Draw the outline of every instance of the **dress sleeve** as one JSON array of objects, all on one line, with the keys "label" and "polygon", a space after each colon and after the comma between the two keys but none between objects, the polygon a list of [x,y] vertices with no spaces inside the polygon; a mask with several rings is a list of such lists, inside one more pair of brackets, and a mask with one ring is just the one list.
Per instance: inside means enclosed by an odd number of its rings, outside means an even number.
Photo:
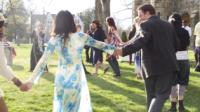
[{"label": "dress sleeve", "polygon": [[115,46],[109,44],[103,43],[105,42],[98,41],[94,39],[88,35],[87,34],[83,34],[86,40],[85,43],[86,45],[91,46],[104,51],[105,52],[112,55],[114,53],[115,47]]},{"label": "dress sleeve", "polygon": [[36,84],[43,73],[45,68],[47,64],[48,57],[54,52],[55,48],[58,44],[58,37],[52,37],[49,41],[47,47],[44,52],[42,56],[36,66],[34,70],[33,69],[33,74],[31,79],[29,80],[33,83]]},{"label": "dress sleeve", "polygon": [[6,78],[6,79],[11,80],[15,77],[14,74],[14,73],[10,67],[6,64],[6,60],[4,59],[6,59],[3,47],[1,47],[0,50],[0,55],[1,53],[0,60],[0,75],[1,75]]}]

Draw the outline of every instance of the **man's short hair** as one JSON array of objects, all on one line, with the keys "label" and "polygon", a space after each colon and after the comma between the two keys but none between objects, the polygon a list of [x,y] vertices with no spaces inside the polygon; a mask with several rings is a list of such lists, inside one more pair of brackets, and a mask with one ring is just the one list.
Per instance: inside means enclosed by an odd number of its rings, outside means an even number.
[{"label": "man's short hair", "polygon": [[140,5],[137,9],[138,10],[140,10],[144,12],[144,13],[149,12],[149,14],[154,15],[156,14],[155,8],[150,4],[142,4],[144,5]]}]

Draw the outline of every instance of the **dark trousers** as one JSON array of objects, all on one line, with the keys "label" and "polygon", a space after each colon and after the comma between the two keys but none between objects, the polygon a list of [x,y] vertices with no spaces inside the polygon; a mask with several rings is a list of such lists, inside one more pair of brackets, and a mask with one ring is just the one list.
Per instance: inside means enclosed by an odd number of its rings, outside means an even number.
[{"label": "dark trousers", "polygon": [[89,62],[90,61],[89,52],[90,47],[89,46],[85,46],[85,50],[86,58],[86,62]]},{"label": "dark trousers", "polygon": [[143,71],[142,75],[143,73],[144,83],[145,81],[145,86],[147,97],[147,108],[148,112],[161,112],[162,109],[165,102],[168,98],[170,94],[173,80],[174,74],[173,76],[173,72],[169,73],[164,73],[161,75],[149,76],[147,79],[144,73]]},{"label": "dark trousers", "polygon": [[93,65],[93,49],[94,48],[90,47],[90,56],[89,60]]},{"label": "dark trousers", "polygon": [[88,72],[86,68],[84,62],[83,64],[83,60],[82,62],[83,68],[85,73]]},{"label": "dark trousers", "polygon": [[42,53],[37,52],[33,50],[35,48],[32,48],[31,52],[30,63],[30,71],[32,71],[36,68],[35,67],[40,59],[42,55]]},{"label": "dark trousers", "polygon": [[119,65],[117,60],[116,57],[112,56],[111,55],[108,59],[108,61],[110,65],[116,76],[120,76],[121,75]]}]

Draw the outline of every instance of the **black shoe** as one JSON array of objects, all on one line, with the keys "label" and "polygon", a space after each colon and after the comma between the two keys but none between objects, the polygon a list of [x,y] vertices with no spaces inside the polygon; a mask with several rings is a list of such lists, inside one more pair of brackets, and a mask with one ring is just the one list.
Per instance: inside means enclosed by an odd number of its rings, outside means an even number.
[{"label": "black shoe", "polygon": [[185,108],[184,107],[180,107],[178,108],[179,112],[185,112]]},{"label": "black shoe", "polygon": [[[175,108],[171,108],[167,111],[170,112],[177,112],[177,109]],[[180,112],[180,111],[179,110],[179,112]]]},{"label": "black shoe", "polygon": [[200,72],[200,66],[198,64],[195,68],[196,73],[197,72]]},{"label": "black shoe", "polygon": [[106,74],[108,72],[109,68],[110,67],[106,67],[104,70],[104,74]]},{"label": "black shoe", "polygon": [[176,104],[178,103],[174,102],[171,102],[171,108],[167,111],[170,112],[177,112]]},{"label": "black shoe", "polygon": [[179,100],[179,109],[178,107],[179,112],[185,112],[185,110],[183,100]]}]

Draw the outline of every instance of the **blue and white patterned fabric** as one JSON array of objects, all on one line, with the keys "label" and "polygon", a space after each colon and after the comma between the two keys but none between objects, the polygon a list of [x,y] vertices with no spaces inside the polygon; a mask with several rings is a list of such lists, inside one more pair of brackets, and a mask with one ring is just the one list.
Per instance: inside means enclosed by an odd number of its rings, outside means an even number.
[{"label": "blue and white patterned fabric", "polygon": [[31,80],[33,83],[37,83],[45,68],[49,55],[53,53],[55,49],[58,51],[59,55],[59,62],[56,74],[55,75],[55,84],[54,95],[53,108],[53,112],[92,112],[92,107],[91,105],[89,91],[85,74],[82,65],[82,54],[84,46],[85,45],[87,45],[95,47],[104,51],[110,54],[113,54],[115,47],[111,45],[108,45],[102,42],[94,40],[93,38],[88,36],[87,34],[81,33],[74,33],[69,35],[69,39],[67,39],[65,43],[63,39],[60,38],[63,37],[58,35],[54,37],[53,37],[49,40],[48,45],[42,57],[38,63],[34,71],[33,72],[33,76]]}]

